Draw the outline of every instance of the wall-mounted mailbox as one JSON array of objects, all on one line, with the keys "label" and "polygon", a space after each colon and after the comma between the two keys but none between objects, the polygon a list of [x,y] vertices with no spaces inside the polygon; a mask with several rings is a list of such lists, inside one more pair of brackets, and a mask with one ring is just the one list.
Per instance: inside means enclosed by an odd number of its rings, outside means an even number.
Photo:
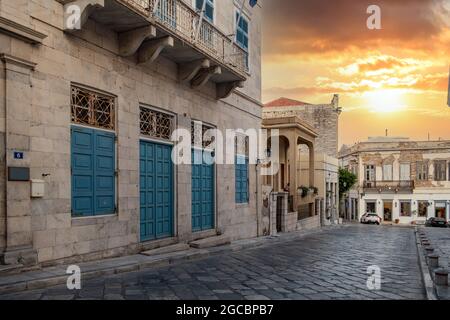
[{"label": "wall-mounted mailbox", "polygon": [[31,179],[31,197],[34,198],[40,198],[44,197],[45,193],[45,181],[41,180],[37,180],[33,179],[32,181]]},{"label": "wall-mounted mailbox", "polygon": [[22,167],[8,167],[8,181],[29,181],[30,179],[30,168]]}]

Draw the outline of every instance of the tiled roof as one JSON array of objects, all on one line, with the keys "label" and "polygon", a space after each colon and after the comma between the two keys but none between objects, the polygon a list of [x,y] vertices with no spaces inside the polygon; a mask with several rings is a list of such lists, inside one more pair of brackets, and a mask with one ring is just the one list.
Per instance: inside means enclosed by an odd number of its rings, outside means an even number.
[{"label": "tiled roof", "polygon": [[296,106],[309,105],[311,104],[300,101],[282,97],[266,104],[265,103],[265,107],[279,107]]}]

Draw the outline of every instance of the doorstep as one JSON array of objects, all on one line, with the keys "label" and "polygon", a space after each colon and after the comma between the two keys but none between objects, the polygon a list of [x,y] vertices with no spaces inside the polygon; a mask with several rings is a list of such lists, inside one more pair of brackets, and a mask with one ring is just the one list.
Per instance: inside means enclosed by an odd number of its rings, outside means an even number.
[{"label": "doorstep", "polygon": [[191,247],[187,244],[183,243],[177,243],[179,244],[170,245],[165,247],[161,247],[156,249],[149,250],[141,253],[143,255],[148,256],[152,256],[174,252],[178,252],[187,250]]},{"label": "doorstep", "polygon": [[231,243],[229,236],[221,235],[220,236],[216,236],[203,239],[190,242],[190,246],[197,249],[201,249],[210,248],[227,245]]}]

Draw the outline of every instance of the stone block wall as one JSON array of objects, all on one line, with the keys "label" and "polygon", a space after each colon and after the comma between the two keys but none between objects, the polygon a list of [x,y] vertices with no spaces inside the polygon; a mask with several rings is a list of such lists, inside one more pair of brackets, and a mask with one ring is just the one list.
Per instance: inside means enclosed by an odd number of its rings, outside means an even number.
[{"label": "stone block wall", "polygon": [[297,230],[302,231],[312,230],[317,229],[321,227],[320,222],[320,216],[316,216],[301,220],[300,219],[297,223]]},{"label": "stone block wall", "polygon": [[[0,34],[0,52],[37,64],[35,69],[29,72],[29,82],[21,97],[12,99],[10,110],[18,110],[17,114],[6,114],[5,102],[9,96],[7,92],[0,101],[0,119],[18,130],[6,148],[7,155],[0,159],[11,157],[11,151],[18,149],[25,152],[26,161],[17,164],[30,166],[31,179],[45,179],[45,197],[30,199],[30,183],[21,182],[9,184],[7,205],[0,194],[0,249],[5,246],[5,216],[8,209],[8,239],[13,240],[12,246],[27,242],[36,251],[38,261],[44,263],[56,261],[88,260],[137,252],[144,246],[139,241],[139,105],[145,105],[175,113],[178,126],[189,129],[192,119],[206,122],[222,130],[238,128],[261,128],[260,75],[257,66],[252,70],[248,83],[241,93],[233,94],[226,100],[215,100],[215,87],[211,82],[198,91],[177,80],[177,65],[171,61],[161,57],[152,65],[136,65],[135,57],[123,58],[118,56],[118,35],[105,26],[89,20],[82,31],[69,35],[62,31],[63,13],[61,4],[53,0],[40,0],[22,1],[16,6],[5,0],[0,0],[0,16],[16,16],[18,20],[47,35],[42,45],[31,45],[13,37]],[[117,178],[117,215],[103,217],[71,218],[71,168],[70,145],[71,112],[70,101],[72,83],[116,96]],[[222,232],[233,240],[257,236],[257,190],[255,166],[250,166],[249,205],[235,205],[234,166],[218,165],[216,172],[216,231]],[[187,242],[196,236],[191,233],[191,170],[188,165],[176,166],[175,215],[176,240]],[[5,64],[0,70],[0,91],[5,89]],[[259,47],[255,44],[253,64],[259,65]],[[260,20],[260,11],[253,11],[251,19],[257,25]],[[0,193],[5,191],[5,174],[0,174]],[[27,78],[19,70],[11,76]],[[6,132],[0,123],[0,140]],[[5,164],[0,161],[0,172],[4,172]],[[253,41],[259,43],[259,35],[255,33]],[[2,147],[0,155],[4,155],[6,147]],[[18,125],[25,120],[26,126]],[[20,89],[14,80],[13,86]],[[10,214],[18,216],[9,219]]]},{"label": "stone block wall", "polygon": [[336,102],[330,104],[316,105],[309,105],[269,107],[265,107],[263,111],[263,118],[275,118],[296,116],[313,126],[318,134],[315,145],[315,153],[323,153],[331,157],[336,158],[338,153],[339,119],[341,111]]}]

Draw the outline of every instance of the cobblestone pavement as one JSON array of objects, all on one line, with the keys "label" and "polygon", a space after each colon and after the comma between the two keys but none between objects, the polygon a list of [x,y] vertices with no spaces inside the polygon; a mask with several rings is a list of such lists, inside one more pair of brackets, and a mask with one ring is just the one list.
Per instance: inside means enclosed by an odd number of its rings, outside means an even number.
[{"label": "cobblestone pavement", "polygon": [[[413,228],[353,225],[310,235],[304,238],[273,245],[218,255],[204,259],[166,267],[110,276],[84,281],[82,290],[75,293],[62,286],[41,290],[1,296],[0,299],[114,299],[161,299],[242,300],[292,299],[297,300],[315,299],[426,299],[419,268]],[[372,291],[367,288],[366,282],[368,278],[367,268],[372,265],[378,265],[381,269],[382,282],[380,291]]]},{"label": "cobblestone pavement", "polygon": [[434,228],[426,227],[422,230],[424,230],[427,236],[430,241],[431,245],[434,249],[434,253],[439,254],[440,258],[440,266],[448,268],[450,265],[450,228]]},{"label": "cobblestone pavement", "polygon": [[[450,270],[450,228],[440,228],[422,227],[427,237],[430,242],[432,248],[434,248],[434,253],[439,255],[439,267],[444,269]],[[450,300],[450,286],[435,286],[438,299],[445,300]]]}]

